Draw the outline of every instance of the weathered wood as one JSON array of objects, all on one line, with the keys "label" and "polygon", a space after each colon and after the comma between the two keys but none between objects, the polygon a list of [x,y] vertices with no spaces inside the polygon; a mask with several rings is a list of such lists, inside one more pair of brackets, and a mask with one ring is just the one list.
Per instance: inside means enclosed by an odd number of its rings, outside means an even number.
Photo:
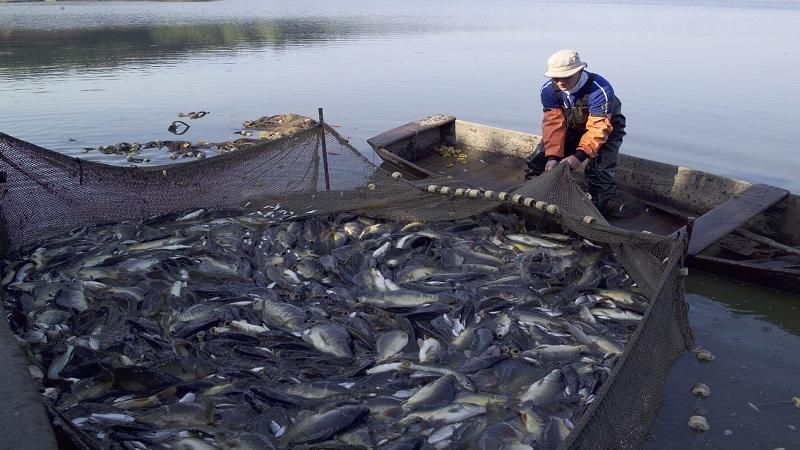
[{"label": "weathered wood", "polygon": [[800,278],[796,269],[767,268],[755,264],[719,258],[698,255],[688,257],[687,262],[688,266],[701,271],[713,273],[748,283],[786,292],[800,293]]},{"label": "weathered wood", "polygon": [[456,120],[455,126],[456,142],[456,147],[477,151],[497,153],[524,158],[532,154],[535,149],[541,146],[541,137],[533,134],[499,128],[460,120]]},{"label": "weathered wood", "polygon": [[36,391],[39,387],[30,375],[28,368],[30,363],[18,344],[17,339],[12,332],[6,319],[6,311],[0,302],[0,352],[3,356],[3,382],[0,386],[0,397],[2,401],[4,410],[0,417],[0,448],[17,449],[58,449],[57,443],[47,415],[43,406],[41,395]]},{"label": "weathered wood", "polygon": [[789,191],[764,184],[755,184],[697,219],[695,223],[691,241],[688,250],[688,255],[696,255],[700,252],[719,239],[742,225],[748,220],[788,196]]},{"label": "weathered wood", "polygon": [[381,148],[376,148],[375,150],[377,154],[386,161],[398,166],[402,169],[410,172],[411,174],[420,178],[426,178],[434,174],[432,172],[409,161],[397,156],[392,153]]},{"label": "weathered wood", "polygon": [[752,264],[760,267],[774,269],[790,269],[800,267],[800,258],[793,256],[784,257],[763,259],[742,260],[738,262],[744,264]]},{"label": "weathered wood", "polygon": [[381,148],[385,149],[398,142],[406,140],[414,137],[425,131],[453,124],[456,120],[455,117],[447,115],[434,115],[415,121],[408,123],[368,139],[368,144],[374,149]]},{"label": "weathered wood", "polygon": [[321,143],[323,163],[326,191],[330,191],[330,181],[328,163],[328,157],[326,144],[325,137],[325,128],[323,112],[323,108],[318,108],[320,130],[319,128],[319,136]]},{"label": "weathered wood", "polygon": [[741,229],[733,231],[737,234],[743,237],[766,245],[780,250],[786,253],[800,256],[800,249],[788,246],[781,243],[768,238],[746,230]]},{"label": "weathered wood", "polygon": [[645,159],[629,155],[619,154],[616,175],[616,184],[643,201],[657,203],[698,217],[731,198],[736,194],[745,191],[752,184],[687,168]]}]

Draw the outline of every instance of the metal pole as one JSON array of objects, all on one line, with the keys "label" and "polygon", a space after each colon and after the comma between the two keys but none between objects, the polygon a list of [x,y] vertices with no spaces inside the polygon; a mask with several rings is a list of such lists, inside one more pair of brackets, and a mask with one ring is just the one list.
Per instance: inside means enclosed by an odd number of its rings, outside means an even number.
[{"label": "metal pole", "polygon": [[330,191],[330,184],[327,151],[325,138],[324,127],[323,108],[318,108],[319,117],[320,133],[320,138],[322,146],[323,166],[325,179],[326,191]]}]

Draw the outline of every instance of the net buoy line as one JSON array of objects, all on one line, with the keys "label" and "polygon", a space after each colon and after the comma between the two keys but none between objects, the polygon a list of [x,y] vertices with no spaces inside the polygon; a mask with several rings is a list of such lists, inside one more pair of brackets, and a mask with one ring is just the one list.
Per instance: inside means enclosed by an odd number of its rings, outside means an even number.
[{"label": "net buoy line", "polygon": [[[492,190],[478,189],[470,187],[460,187],[456,188],[431,184],[427,186],[418,186],[401,179],[404,177],[400,172],[394,172],[389,176],[396,181],[403,181],[416,187],[422,191],[433,194],[449,195],[471,199],[481,199],[499,201],[517,205],[522,205],[529,208],[535,208],[553,216],[560,214],[564,216],[568,215],[561,210],[558,205],[549,203],[529,197],[525,197],[520,194],[513,194],[503,191],[497,192]],[[290,215],[277,219],[276,222],[280,222],[290,220],[300,220],[315,215],[318,211],[312,210],[304,213]],[[591,215],[587,215],[582,218],[572,217],[576,219],[580,219],[585,224],[590,225],[596,223],[597,218]],[[366,188],[373,191],[377,189],[376,183],[369,183]]]},{"label": "net buoy line", "polygon": [[[522,205],[529,208],[535,208],[554,216],[562,212],[557,204],[550,204],[544,201],[534,199],[530,197],[525,197],[520,194],[513,194],[501,191],[497,192],[492,190],[478,189],[470,187],[462,187],[456,188],[431,184],[420,189],[423,191],[434,194],[450,195],[470,199],[484,199],[500,201],[517,205]],[[586,224],[590,225],[596,222],[597,218],[593,216],[587,215],[580,219]],[[400,180],[402,176],[401,172],[393,172],[390,177],[395,180]]]}]

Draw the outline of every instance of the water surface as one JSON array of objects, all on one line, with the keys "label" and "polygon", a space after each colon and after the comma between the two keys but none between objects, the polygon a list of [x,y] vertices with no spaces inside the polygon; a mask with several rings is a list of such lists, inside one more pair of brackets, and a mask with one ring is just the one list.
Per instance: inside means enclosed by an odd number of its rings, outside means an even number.
[{"label": "water surface", "polygon": [[[622,100],[629,127],[622,152],[755,182],[765,182],[800,192],[794,123],[800,115],[795,75],[800,67],[800,1],[608,2],[358,0],[302,1],[223,0],[203,3],[115,2],[0,3],[0,131],[67,154],[118,164],[128,164],[122,157],[80,152],[83,147],[176,138],[165,130],[180,112],[206,110],[212,114],[194,122],[184,139],[212,141],[230,139],[243,121],[290,111],[315,117],[317,107],[324,106],[326,118],[371,159],[365,139],[401,124],[434,113],[450,113],[462,119],[536,133],[540,133],[541,110],[538,95],[547,56],[561,48],[577,48],[590,67],[610,80]],[[800,327],[797,311],[798,299],[693,274],[689,279],[691,318],[700,344],[718,355],[714,362],[701,366],[689,352],[673,367],[668,383],[668,398],[649,444],[650,448],[800,448],[798,412],[785,402],[800,394]],[[704,408],[713,429],[706,434],[691,433],[685,421],[699,407]],[[699,403],[687,391],[697,381],[711,385],[712,397]],[[155,163],[170,162],[161,151],[146,154]]]},{"label": "water surface", "polygon": [[[716,358],[708,363],[700,363],[692,352],[686,352],[673,366],[667,380],[667,397],[648,444],[647,449],[800,449],[800,410],[792,404],[792,398],[800,394],[800,298],[695,272],[687,279],[686,288],[690,320],[698,346],[710,350]],[[697,413],[706,416],[712,429],[705,433],[697,433],[687,427],[688,418]],[[705,383],[711,388],[711,396],[705,399],[694,397],[689,390],[697,383]]]},{"label": "water surface", "polygon": [[[541,116],[538,94],[547,56],[560,47],[578,48],[590,67],[610,79],[624,104],[629,133],[621,150],[628,153],[744,179],[770,183],[800,191],[792,127],[800,113],[793,74],[800,67],[798,49],[800,5],[797,1],[737,2],[639,2],[397,1],[290,1],[226,0],[196,3],[132,2],[75,2],[0,4],[0,131],[76,156],[82,147],[172,138],[165,128],[181,111],[209,110],[213,114],[194,123],[185,139],[224,140],[246,120],[289,111],[314,116],[319,105],[326,108],[328,121],[337,124],[359,149],[367,153],[366,137],[431,113],[449,113],[468,120],[539,133]],[[90,153],[82,156],[121,163],[125,160]]]}]

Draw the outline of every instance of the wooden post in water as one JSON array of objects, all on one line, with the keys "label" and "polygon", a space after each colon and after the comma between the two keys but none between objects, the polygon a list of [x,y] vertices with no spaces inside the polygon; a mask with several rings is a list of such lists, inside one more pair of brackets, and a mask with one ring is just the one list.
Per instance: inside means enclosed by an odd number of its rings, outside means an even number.
[{"label": "wooden post in water", "polygon": [[328,158],[325,137],[324,127],[323,108],[318,108],[319,117],[320,133],[320,138],[322,146],[323,165],[325,180],[326,191],[330,191],[330,184],[328,164]]}]

